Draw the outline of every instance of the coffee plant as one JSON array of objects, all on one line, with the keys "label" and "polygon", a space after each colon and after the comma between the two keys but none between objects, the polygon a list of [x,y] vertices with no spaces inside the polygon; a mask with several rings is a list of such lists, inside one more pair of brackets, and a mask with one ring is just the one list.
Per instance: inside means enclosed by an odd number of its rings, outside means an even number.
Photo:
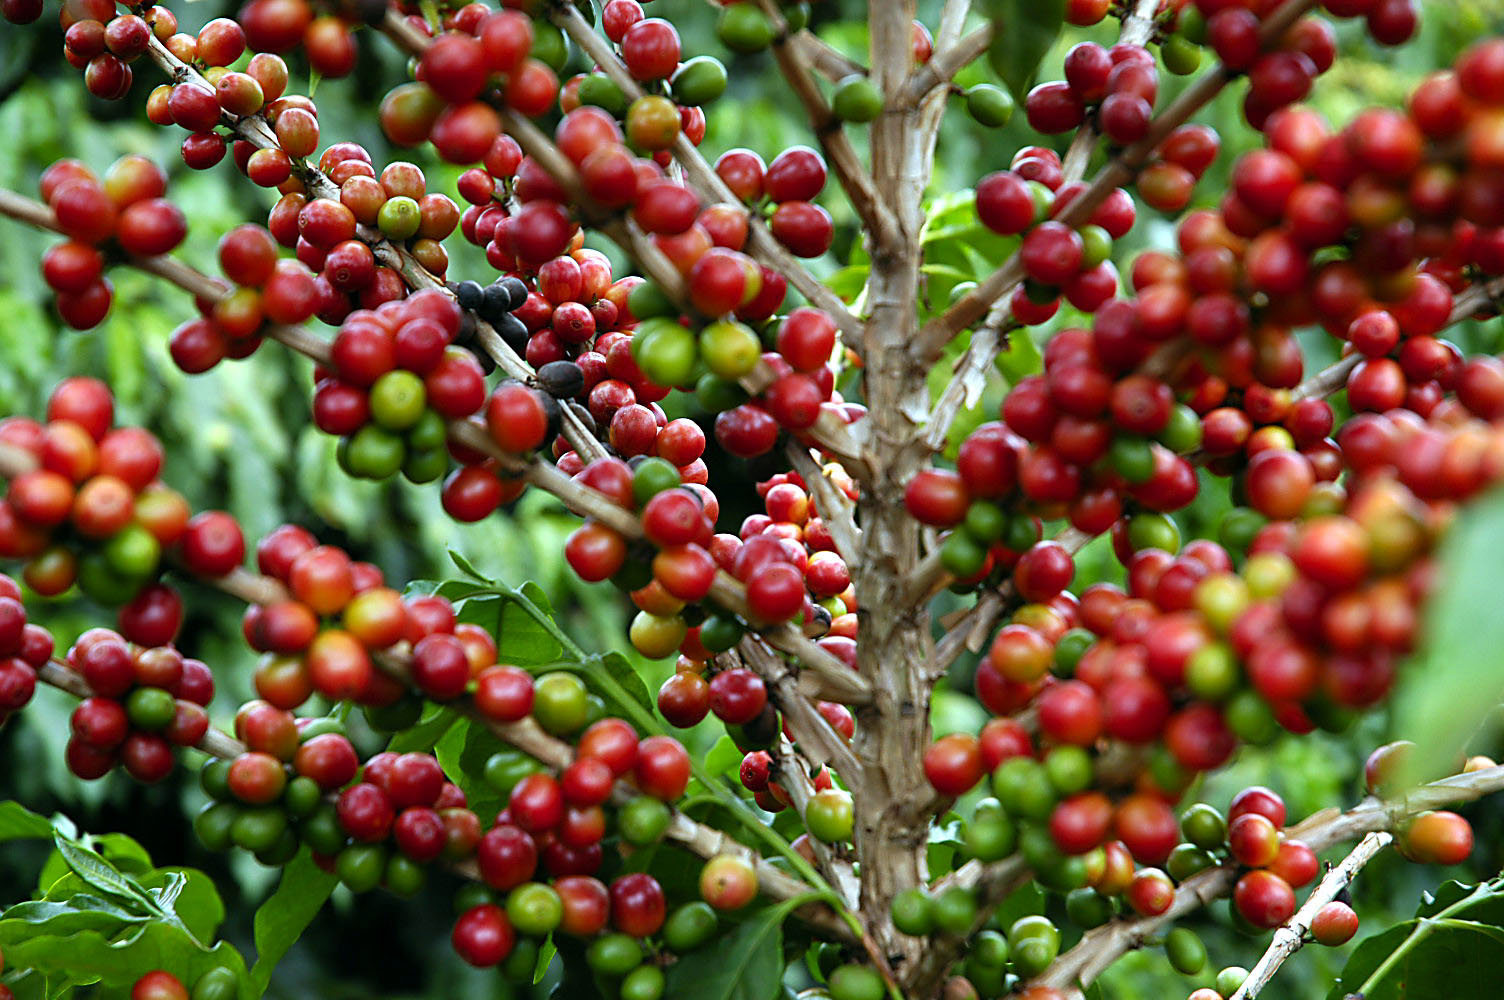
[{"label": "coffee plant", "polygon": [[[217,261],[177,255],[194,220],[174,202],[167,165],[133,153],[102,169],[61,158],[27,191],[0,191],[0,215],[59,235],[39,263],[62,325],[87,332],[110,315],[119,270],[143,270],[194,297],[168,347],[191,376],[279,349],[312,359],[313,383],[290,405],[332,440],[342,475],[431,485],[455,522],[506,516],[524,491],[548,493],[578,520],[561,553],[574,575],[629,598],[632,655],[674,663],[654,698],[630,658],[573,636],[541,586],[493,581],[456,552],[450,581],[398,581],[320,529],[288,524],[254,539],[226,511],[194,510],[158,437],[118,419],[111,387],[85,372],[57,384],[44,410],[0,421],[0,723],[47,685],[73,696],[65,765],[78,779],[153,783],[191,765],[208,800],[192,829],[207,850],[242,852],[283,875],[255,919],[255,962],[215,936],[225,908],[202,871],[159,866],[131,839],[0,804],[0,838],[53,844],[34,896],[0,911],[0,1000],[56,997],[84,987],[131,1000],[248,1000],[266,992],[275,966],[335,890],[414,896],[432,879],[454,888],[453,950],[515,991],[642,1000],[1079,998],[1127,952],[1159,948],[1193,1000],[1250,999],[1307,942],[1339,948],[1361,931],[1348,885],[1388,848],[1417,865],[1458,865],[1474,853],[1473,827],[1452,808],[1504,788],[1504,768],[1467,751],[1499,688],[1496,554],[1504,513],[1489,491],[1504,475],[1504,363],[1472,335],[1504,296],[1504,38],[1479,38],[1406,97],[1332,123],[1303,102],[1336,62],[1339,32],[1387,48],[1412,39],[1423,15],[1414,0],[951,0],[921,20],[913,0],[870,2],[861,57],[814,32],[829,2],[487,2],[255,0],[189,34],[166,5],[0,0],[8,31],[56,15],[66,58],[96,99],[134,101],[182,147],[174,170],[236,170],[258,216],[219,234]],[[1498,996],[1504,886],[1431,880],[1416,917],[1365,936],[1330,996]],[[1202,781],[1251,746],[1347,729],[1423,673],[1404,739],[1372,749],[1363,796],[1302,817],[1268,786],[1209,796]],[[757,60],[771,62],[807,112],[811,145],[708,149],[705,107]],[[409,68],[379,102],[384,136],[443,171],[390,161],[321,126],[315,83],[354,72],[368,48],[399,52]],[[216,591],[242,601],[257,698],[216,720],[216,672],[182,637],[186,612]],[[959,105],[981,140],[963,192],[935,190],[942,117]],[[76,592],[115,614],[80,633],[48,627],[48,599]],[[689,52],[661,9],[714,23],[721,53]],[[1199,910],[1243,932],[1246,952],[1208,955]],[[1242,136],[1195,121],[1223,89],[1237,95]],[[967,724],[938,726],[933,708],[974,695]],[[1225,188],[1197,190],[1221,158]],[[734,524],[721,502],[759,510]]]}]

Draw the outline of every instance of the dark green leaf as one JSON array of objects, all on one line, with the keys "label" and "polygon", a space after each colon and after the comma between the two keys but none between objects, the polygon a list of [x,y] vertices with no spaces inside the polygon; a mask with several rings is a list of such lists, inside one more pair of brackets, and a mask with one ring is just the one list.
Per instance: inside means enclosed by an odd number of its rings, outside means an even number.
[{"label": "dark green leaf", "polygon": [[443,736],[452,728],[459,717],[451,708],[435,705],[428,705],[420,722],[411,729],[401,731],[393,735],[387,746],[388,751],[399,753],[431,751]]},{"label": "dark green leaf", "polygon": [[782,925],[795,908],[809,900],[795,898],[756,912],[720,939],[681,958],[668,972],[666,994],[672,996],[693,997],[697,1000],[771,1000],[779,995],[783,969],[782,946]]},{"label": "dark green leaf", "polygon": [[990,63],[1020,104],[1024,101],[1042,59],[1053,45],[1064,24],[1065,0],[990,0],[983,9],[993,23],[994,35],[988,54]]},{"label": "dark green leaf", "polygon": [[1504,914],[1504,901],[1494,883],[1468,887],[1452,881],[1421,901],[1416,918],[1389,928],[1363,941],[1350,957],[1339,979],[1328,994],[1328,1000],[1339,1000],[1366,985],[1365,1000],[1465,1000],[1497,996],[1498,970],[1504,959],[1504,929],[1498,921]]},{"label": "dark green leaf", "polygon": [[327,900],[338,882],[337,877],[319,867],[313,860],[309,849],[305,846],[284,869],[278,888],[257,910],[254,919],[254,937],[258,956],[249,975],[258,995],[265,992],[276,964],[283,958]]}]

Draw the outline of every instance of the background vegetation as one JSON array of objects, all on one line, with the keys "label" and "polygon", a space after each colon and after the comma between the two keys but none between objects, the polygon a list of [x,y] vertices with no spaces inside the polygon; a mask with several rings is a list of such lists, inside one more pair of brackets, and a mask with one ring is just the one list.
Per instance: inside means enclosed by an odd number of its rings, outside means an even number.
[{"label": "background vegetation", "polygon": [[[301,523],[383,568],[393,582],[452,576],[451,548],[492,578],[542,583],[581,645],[627,651],[654,690],[672,664],[642,662],[621,639],[626,613],[613,591],[581,585],[559,556],[573,520],[542,492],[530,491],[508,516],[460,526],[443,514],[432,487],[351,481],[336,469],[333,440],[316,432],[309,419],[310,363],[276,348],[192,379],[176,369],[166,353],[168,333],[193,312],[187,297],[136,272],[116,271],[116,304],[106,324],[84,335],[59,324],[36,265],[50,237],[0,222],[0,413],[38,413],[51,386],[68,373],[94,373],[113,385],[122,422],[145,424],[161,438],[169,454],[168,478],[197,508],[221,508],[235,513],[252,539],[286,520]],[[191,217],[185,259],[210,260],[218,234],[245,219],[262,220],[274,197],[225,169],[189,172],[176,153],[180,132],[149,125],[140,109],[156,78],[143,64],[130,98],[113,104],[92,99],[60,57],[61,36],[54,24],[0,32],[0,186],[32,192],[39,172],[57,157],[76,156],[99,170],[124,153],[145,153],[171,170],[170,195]],[[156,860],[201,866],[219,882],[231,916],[224,936],[242,947],[250,941],[250,915],[276,877],[244,855],[209,855],[192,840],[188,819],[203,801],[193,774],[182,770],[152,789],[121,779],[82,786],[61,763],[70,700],[50,689],[16,722],[0,730],[0,799],[19,798],[40,811],[65,810],[87,831],[120,830],[143,842]],[[369,894],[357,905],[344,889],[278,969],[271,996],[401,997],[506,995],[507,985],[462,965],[447,945],[452,885],[437,877],[416,901]],[[1420,38],[1399,51],[1377,50],[1353,24],[1341,30],[1342,58],[1319,82],[1312,103],[1337,123],[1369,103],[1396,103],[1430,67],[1449,64],[1466,42],[1504,28],[1504,0],[1425,0]],[[1293,817],[1358,796],[1363,756],[1387,738],[1388,718],[1380,713],[1340,737],[1321,734],[1244,751],[1235,764],[1195,793],[1221,805],[1236,787],[1265,782],[1285,795]],[[734,59],[730,91],[709,111],[707,150],[746,145],[768,152],[804,139],[804,115],[766,55]],[[360,66],[350,79],[316,82],[323,135],[362,142],[378,163],[406,156],[383,140],[374,109],[388,86],[404,78],[402,59],[382,40],[362,38]],[[240,639],[237,604],[194,588],[182,645],[212,664],[222,685],[214,717],[224,718],[249,695],[252,655]],[[933,193],[954,195],[985,171],[1000,168],[1030,136],[1022,122],[998,133],[970,128],[957,107],[942,133]],[[1420,890],[1438,875],[1388,856],[1369,867],[1354,888],[1368,933],[1412,914]],[[1128,1000],[1183,996],[1190,989],[1155,949],[1125,958],[1103,982],[1106,996]],[[1198,118],[1224,135],[1224,157],[1198,188],[1209,203],[1224,189],[1228,162],[1258,140],[1237,115],[1238,88],[1232,88]],[[1303,949],[1280,978],[1279,996],[1322,997],[1348,951]],[[815,4],[815,27],[826,40],[856,53],[865,49],[864,2],[827,0]],[[679,24],[687,53],[715,50],[712,12],[699,0],[656,0],[650,12]],[[1504,866],[1504,807],[1493,801],[1474,814],[1479,846],[1464,882],[1488,877]],[[0,903],[29,896],[44,855],[42,846],[9,844],[0,863]],[[751,485],[767,471],[743,467],[711,470],[723,502],[722,530],[732,530],[756,500]],[[962,662],[937,701],[937,730],[974,727],[982,710],[965,695],[973,663]],[[860,255],[851,245],[854,225],[834,198],[839,237],[821,268],[842,291],[860,288]],[[1238,939],[1220,906],[1200,919],[1215,967],[1257,955],[1255,943]],[[110,614],[75,597],[45,610],[61,643]],[[1168,242],[1172,223],[1146,212],[1117,260],[1125,270],[1135,248]],[[451,276],[484,278],[488,270],[477,251],[455,238]],[[234,9],[222,0],[177,6],[185,31]],[[1191,532],[1212,523],[1220,502],[1212,492],[1181,516]],[[1497,323],[1460,331],[1469,350],[1500,348]],[[1062,51],[1083,36],[1110,42],[1110,25],[1067,35],[1042,72],[1057,75]],[[1076,581],[1082,586],[1110,572],[1115,562],[1087,556]],[[420,158],[432,186],[452,191],[454,169]],[[967,425],[995,415],[1000,386]],[[370,732],[356,736],[363,752],[379,748]],[[933,23],[940,3],[921,3],[921,16]],[[295,87],[308,87],[307,69],[295,67]]]}]

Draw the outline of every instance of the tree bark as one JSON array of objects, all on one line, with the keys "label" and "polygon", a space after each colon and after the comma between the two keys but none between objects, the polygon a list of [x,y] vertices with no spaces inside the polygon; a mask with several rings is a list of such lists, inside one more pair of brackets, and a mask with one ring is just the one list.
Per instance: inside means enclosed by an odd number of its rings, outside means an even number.
[{"label": "tree bark", "polygon": [[856,589],[861,594],[859,668],[872,684],[874,701],[857,714],[856,751],[865,768],[866,792],[856,803],[855,844],[861,872],[861,915],[900,980],[918,963],[922,943],[895,931],[889,913],[895,895],[927,883],[925,806],[932,798],[922,767],[923,748],[930,742],[929,693],[921,669],[930,640],[928,610],[905,603],[901,585],[920,554],[918,524],[904,511],[903,490],[921,462],[911,445],[928,404],[923,370],[911,362],[908,348],[916,334],[923,176],[915,170],[917,110],[900,108],[896,99],[910,72],[913,1],[873,0],[870,6],[872,79],[886,99],[888,109],[872,126],[872,156],[875,187],[893,207],[897,234],[869,234],[872,264],[867,293],[869,309],[864,328],[865,393],[869,409],[865,450],[872,476],[860,499],[861,555],[854,567]]}]

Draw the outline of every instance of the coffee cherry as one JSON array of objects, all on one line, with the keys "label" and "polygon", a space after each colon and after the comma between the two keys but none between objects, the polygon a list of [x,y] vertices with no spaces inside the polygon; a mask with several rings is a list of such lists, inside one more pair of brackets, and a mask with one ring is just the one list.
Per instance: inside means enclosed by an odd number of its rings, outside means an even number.
[{"label": "coffee cherry", "polygon": [[1257,870],[1248,872],[1239,878],[1234,888],[1234,905],[1238,913],[1253,926],[1263,930],[1271,929],[1285,923],[1295,912],[1295,895],[1289,884],[1278,876],[1268,871]]},{"label": "coffee cherry", "polygon": [[515,935],[504,911],[496,905],[486,904],[467,910],[456,923],[451,938],[454,949],[466,963],[482,968],[500,964],[512,950],[515,940]]},{"label": "coffee cherry", "polygon": [[1473,845],[1473,834],[1469,823],[1459,815],[1446,811],[1425,812],[1416,817],[1404,831],[1399,846],[1407,856],[1421,863],[1434,864],[1459,864],[1471,854]]},{"label": "coffee cherry", "polygon": [[1312,918],[1310,926],[1312,935],[1318,943],[1332,947],[1340,946],[1350,940],[1356,934],[1359,924],[1359,917],[1348,904],[1334,900],[1323,905]]}]

